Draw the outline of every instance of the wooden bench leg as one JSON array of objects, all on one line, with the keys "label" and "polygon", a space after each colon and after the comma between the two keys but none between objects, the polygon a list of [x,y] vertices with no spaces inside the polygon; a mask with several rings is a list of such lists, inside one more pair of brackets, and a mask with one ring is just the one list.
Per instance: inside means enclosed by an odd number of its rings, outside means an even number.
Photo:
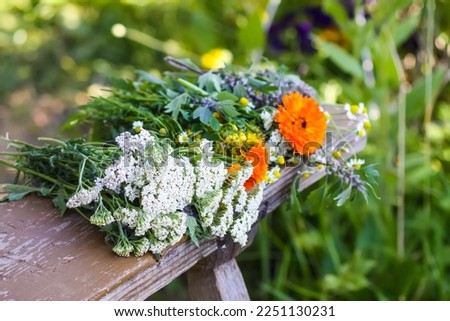
[{"label": "wooden bench leg", "polygon": [[204,262],[200,262],[188,271],[187,277],[188,281],[188,291],[191,299],[203,301],[207,300],[216,301],[224,300],[222,301],[246,301],[250,300],[246,286],[240,270],[235,259],[233,258],[217,266],[213,267],[211,265]]},{"label": "wooden bench leg", "polygon": [[[196,300],[203,301],[207,300],[216,301],[249,301],[250,299],[244,280],[235,258],[239,254],[247,247],[242,247],[231,239],[230,235],[227,235],[223,238],[217,240],[217,251],[197,262],[198,263],[187,272],[188,292],[192,300]],[[248,235],[248,242],[246,246],[251,244],[258,228],[258,224],[254,224]],[[265,207],[260,211],[260,215],[265,215]]]}]

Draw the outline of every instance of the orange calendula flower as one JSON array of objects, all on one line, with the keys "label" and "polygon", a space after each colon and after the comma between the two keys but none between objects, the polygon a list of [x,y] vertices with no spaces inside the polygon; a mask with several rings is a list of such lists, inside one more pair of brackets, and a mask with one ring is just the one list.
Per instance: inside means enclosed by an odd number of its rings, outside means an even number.
[{"label": "orange calendula flower", "polygon": [[303,96],[298,91],[284,95],[282,98],[283,105],[278,105],[278,111],[273,120],[278,123],[280,133],[293,146],[295,151],[302,155],[308,155],[312,153],[321,146],[325,137],[326,127],[326,117],[319,105],[312,97]]},{"label": "orange calendula flower", "polygon": [[246,191],[250,190],[256,185],[264,181],[267,173],[268,168],[267,157],[267,153],[263,143],[261,142],[251,148],[244,156],[245,159],[252,162],[253,170],[252,175],[244,184]]}]

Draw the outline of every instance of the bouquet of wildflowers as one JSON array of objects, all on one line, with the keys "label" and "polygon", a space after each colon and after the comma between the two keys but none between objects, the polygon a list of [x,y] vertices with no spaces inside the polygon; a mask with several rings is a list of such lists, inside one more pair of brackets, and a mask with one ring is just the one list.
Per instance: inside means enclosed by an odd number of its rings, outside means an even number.
[{"label": "bouquet of wildflowers", "polygon": [[[2,153],[13,160],[0,160],[4,164],[18,170],[16,183],[4,185],[8,193],[4,200],[17,200],[32,192],[50,197],[63,214],[69,209],[75,210],[105,233],[107,241],[113,243],[113,251],[120,256],[142,255],[148,252],[158,255],[181,240],[186,233],[196,243],[203,238],[224,237],[228,232],[234,241],[244,246],[247,242],[247,233],[258,218],[258,210],[263,198],[264,188],[281,178],[283,167],[289,164],[293,166],[308,160],[309,167],[302,167],[298,174],[305,177],[316,171],[323,171],[340,179],[340,189],[336,191],[339,205],[349,198],[354,190],[366,195],[371,186],[362,174],[364,161],[354,158],[347,162],[341,161],[340,154],[346,147],[330,152],[322,148],[327,129],[333,126],[333,119],[317,102],[315,90],[295,75],[287,73],[284,68],[263,70],[230,66],[217,70],[205,72],[188,60],[167,59],[170,64],[177,67],[178,71],[165,73],[161,79],[139,70],[137,81],[118,79],[108,91],[109,96],[96,97],[81,107],[67,122],[65,127],[76,127],[88,124],[90,129],[89,137],[66,140],[47,138],[45,146],[36,146],[4,137],[17,152]],[[363,138],[370,127],[366,108],[361,104],[343,106],[337,116],[358,122],[356,137]]]}]

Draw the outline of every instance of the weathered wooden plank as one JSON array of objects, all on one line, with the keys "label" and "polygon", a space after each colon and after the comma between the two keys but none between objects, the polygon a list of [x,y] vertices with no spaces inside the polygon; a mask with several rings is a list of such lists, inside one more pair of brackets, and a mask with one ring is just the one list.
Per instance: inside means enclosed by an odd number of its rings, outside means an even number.
[{"label": "weathered wooden plank", "polygon": [[107,300],[145,300],[151,295],[194,266],[198,261],[216,251],[218,247],[214,241],[204,241],[200,247],[195,246],[192,242],[186,240],[181,243],[170,250],[160,261],[139,273],[134,275],[128,281],[124,282],[108,293],[103,293],[96,297],[90,299]]},{"label": "weathered wooden plank", "polygon": [[130,299],[144,299],[190,268],[200,259],[208,255],[217,249],[216,242],[205,242],[198,248],[190,242],[184,242],[172,249],[158,262],[150,254],[140,258],[121,258],[112,253],[111,246],[105,243],[101,234],[96,228],[74,213],[61,218],[48,200],[31,196],[22,201],[7,203],[0,203],[0,300],[97,300],[105,297],[113,300]]},{"label": "weathered wooden plank", "polygon": [[[20,201],[0,204],[0,300],[139,300],[144,299],[199,262],[203,273],[210,271],[215,278],[236,278],[241,292],[240,297],[245,298],[245,286],[237,274],[238,269],[233,260],[243,249],[228,237],[205,242],[198,248],[189,241],[185,241],[169,250],[158,263],[150,254],[140,258],[121,258],[112,253],[111,246],[105,243],[99,230],[74,213],[61,217],[48,200],[32,196]],[[284,170],[282,178],[276,183],[267,187],[259,219],[262,219],[289,196],[290,187],[299,168],[289,168]],[[364,148],[365,140],[356,140],[353,132],[347,132],[341,137],[336,137],[330,146],[336,146],[339,139],[347,140],[354,147],[344,158]],[[300,182],[302,190],[322,177],[324,173],[318,173]],[[218,282],[219,292],[222,298],[231,297],[224,282]],[[338,126],[354,128],[356,123],[343,118],[336,121]],[[328,105],[327,110],[336,115],[342,114],[342,110]],[[250,233],[250,244],[259,224],[255,224]]]},{"label": "weathered wooden plank", "polygon": [[224,263],[213,268],[206,267],[200,262],[193,268],[188,271],[188,289],[190,297],[194,300],[223,301],[237,300],[242,301],[250,299],[240,270],[235,259],[231,259]]}]

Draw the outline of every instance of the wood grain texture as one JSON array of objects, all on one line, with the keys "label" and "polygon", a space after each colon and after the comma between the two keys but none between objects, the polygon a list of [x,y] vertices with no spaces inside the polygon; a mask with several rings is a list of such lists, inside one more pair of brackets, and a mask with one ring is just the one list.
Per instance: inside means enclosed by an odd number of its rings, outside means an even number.
[{"label": "wood grain texture", "polygon": [[235,259],[234,258],[211,269],[207,264],[206,266],[200,262],[194,267],[189,270],[187,275],[188,283],[188,289],[191,299],[202,301],[247,301],[250,299],[240,270]]},{"label": "wood grain texture", "polygon": [[[196,247],[189,241],[184,241],[168,251],[158,263],[151,254],[140,258],[120,258],[111,251],[111,246],[105,243],[102,235],[95,226],[91,225],[78,215],[74,213],[61,217],[48,199],[31,196],[19,201],[0,204],[0,300],[141,300],[146,298],[201,261],[201,269],[212,271],[219,278],[237,278],[236,283],[243,285],[236,273],[237,265],[233,271],[233,258],[243,250],[228,237],[201,243],[201,247]],[[299,168],[284,169],[282,179],[266,188],[262,205],[260,209],[259,221],[275,209],[289,195],[290,187]],[[364,148],[365,140],[355,140],[354,129],[341,137],[334,137],[327,148],[334,148],[340,140],[347,140],[353,147],[345,157]],[[349,128],[356,128],[356,121],[348,121],[341,117],[342,109],[327,105],[325,109],[336,116],[337,125]],[[305,189],[324,175],[319,173],[301,181],[301,189]],[[250,241],[256,232],[258,224],[255,224],[250,233]]]},{"label": "wood grain texture", "polygon": [[31,196],[21,201],[9,203],[0,203],[0,300],[96,300],[107,298],[116,300],[127,299],[144,299],[190,268],[200,259],[215,251],[217,247],[215,242],[204,242],[200,248],[190,242],[184,242],[168,251],[158,263],[151,254],[140,258],[124,258],[116,256],[111,250],[111,246],[104,242],[102,234],[93,226],[76,214],[70,214],[62,218],[48,200]]}]

